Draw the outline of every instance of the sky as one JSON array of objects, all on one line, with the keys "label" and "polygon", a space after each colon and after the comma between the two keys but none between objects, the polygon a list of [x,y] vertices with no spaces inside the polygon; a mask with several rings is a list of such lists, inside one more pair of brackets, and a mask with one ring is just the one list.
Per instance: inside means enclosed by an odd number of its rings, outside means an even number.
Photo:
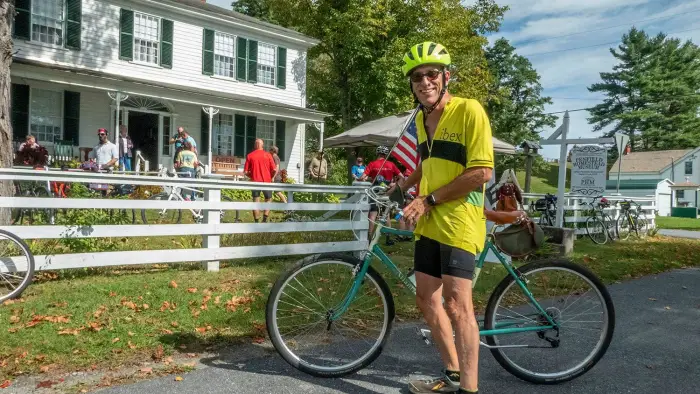
[{"label": "sky", "polygon": [[[601,102],[601,94],[588,92],[587,87],[599,80],[599,73],[611,70],[616,61],[609,51],[609,47],[616,47],[622,37],[633,25],[652,35],[663,32],[670,36],[700,43],[700,0],[497,0],[497,4],[509,6],[500,31],[489,36],[490,43],[502,37],[509,40],[519,54],[528,58],[540,75],[544,95],[552,97],[553,104],[546,107],[545,112],[556,112],[590,107]],[[587,119],[590,114],[586,111],[570,112],[570,123],[569,138],[599,138],[603,132],[593,133]],[[545,146],[541,152],[546,158],[559,158],[559,146]],[[547,138],[562,122],[563,114],[557,114],[558,118],[555,128],[542,131],[541,138]],[[230,9],[231,0],[207,0],[213,4]]]}]

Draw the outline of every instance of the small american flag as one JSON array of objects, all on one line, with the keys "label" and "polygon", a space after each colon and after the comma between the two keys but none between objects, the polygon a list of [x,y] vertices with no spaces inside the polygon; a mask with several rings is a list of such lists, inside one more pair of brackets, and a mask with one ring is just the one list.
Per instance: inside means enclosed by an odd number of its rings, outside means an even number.
[{"label": "small american flag", "polygon": [[415,125],[415,117],[409,125],[406,131],[401,136],[394,149],[391,153],[401,164],[412,172],[416,170],[420,159],[417,148],[418,144],[416,124]]}]

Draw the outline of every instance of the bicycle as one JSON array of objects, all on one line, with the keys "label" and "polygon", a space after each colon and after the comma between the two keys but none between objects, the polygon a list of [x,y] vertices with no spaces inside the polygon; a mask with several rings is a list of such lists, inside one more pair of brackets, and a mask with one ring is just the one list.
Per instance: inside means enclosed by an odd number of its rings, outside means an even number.
[{"label": "bicycle", "polygon": [[[385,348],[391,332],[395,311],[393,295],[385,280],[371,264],[375,256],[411,293],[416,294],[414,282],[400,271],[378,244],[381,234],[412,236],[412,232],[385,227],[390,210],[386,209],[379,219],[376,230],[362,259],[339,253],[316,254],[298,261],[279,276],[271,291],[266,304],[266,326],[275,349],[287,363],[308,374],[319,377],[341,377],[355,372],[371,364]],[[476,284],[488,251],[493,252],[508,273],[491,294],[484,317],[479,320],[481,345],[489,349],[500,365],[513,375],[530,382],[548,384],[571,380],[590,370],[604,355],[612,339],[615,323],[615,310],[608,291],[598,277],[585,267],[563,259],[542,260],[517,267],[495,246],[493,229],[485,241],[485,246],[477,261],[473,283]],[[581,361],[565,364],[560,358],[569,358],[583,348],[581,342],[594,339],[592,350],[583,352]],[[565,297],[564,286],[568,283],[564,276],[572,276],[572,291]],[[366,193],[379,204],[391,205],[380,201],[374,187]],[[599,301],[599,307],[581,301],[587,296]],[[428,329],[420,329],[419,334],[427,344]],[[584,335],[561,338],[563,333],[579,333]],[[600,328],[591,327],[590,323],[602,323]],[[545,354],[532,354],[543,348]],[[320,329],[317,336],[311,332]],[[537,287],[541,280],[544,288]],[[562,351],[554,354],[555,348]]]},{"label": "bicycle", "polygon": [[0,305],[5,301],[18,297],[31,284],[35,267],[34,257],[26,243],[20,238],[14,234],[0,229]]},{"label": "bicycle", "polygon": [[[648,223],[644,216],[641,206],[637,203],[631,200],[624,200],[620,202],[621,212],[617,220],[617,232],[620,239],[627,240],[632,230],[634,230],[635,234],[640,238],[644,238],[647,234],[648,228]],[[632,207],[633,204],[637,206],[634,210]],[[640,218],[640,212],[642,216]]]},{"label": "bicycle", "polygon": [[[547,193],[544,198],[536,200],[534,206],[532,204],[530,210],[532,213],[536,212],[540,212],[539,221],[539,225],[550,226],[554,226],[556,222],[557,204],[557,196]],[[566,223],[565,215],[562,218],[562,226],[565,227]]]},{"label": "bicycle", "polygon": [[[609,240],[614,240],[616,235],[614,230],[616,221],[603,210],[611,206],[610,202],[602,196],[597,196],[590,202],[583,202],[582,205],[591,205],[591,211],[590,215],[586,220],[586,232],[589,238],[596,244],[605,244]],[[600,198],[600,201],[596,206],[595,201]]]},{"label": "bicycle", "polygon": [[[44,219],[47,224],[55,224],[55,210],[48,208],[39,209],[37,208],[14,208],[11,213],[11,225],[23,224],[25,217],[30,225],[35,223],[35,215],[40,219]],[[13,196],[18,197],[49,198],[53,197],[49,181],[44,182],[32,181],[23,182],[15,180],[14,185],[15,191]],[[48,171],[48,167],[40,167],[35,169]]]}]

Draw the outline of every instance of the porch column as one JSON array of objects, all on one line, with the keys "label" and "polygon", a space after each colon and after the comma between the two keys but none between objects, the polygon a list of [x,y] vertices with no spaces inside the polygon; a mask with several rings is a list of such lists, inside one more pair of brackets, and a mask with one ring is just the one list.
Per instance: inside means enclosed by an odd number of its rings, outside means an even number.
[{"label": "porch column", "polygon": [[320,136],[319,147],[319,151],[323,151],[324,133],[325,123],[321,121],[320,126]]},{"label": "porch column", "polygon": [[210,106],[208,107],[203,107],[204,112],[209,115],[208,148],[208,163],[207,174],[210,175],[212,170],[212,138],[213,120],[213,116],[219,113],[219,109]]},{"label": "porch column", "polygon": [[[125,100],[128,99],[128,95],[123,94],[118,91],[116,92],[108,92],[108,96],[115,101],[116,105],[115,127],[114,136],[114,142],[117,148],[118,156],[119,158],[121,155],[119,148],[119,123],[120,107],[120,103]],[[120,171],[123,171],[124,169],[123,163],[118,160],[118,167]]]}]

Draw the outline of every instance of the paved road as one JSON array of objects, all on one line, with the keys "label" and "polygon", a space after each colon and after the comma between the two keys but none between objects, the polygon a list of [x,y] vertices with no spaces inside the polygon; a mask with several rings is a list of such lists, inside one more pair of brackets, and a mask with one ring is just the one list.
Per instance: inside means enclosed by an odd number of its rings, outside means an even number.
[{"label": "paved road", "polygon": [[700,231],[679,230],[675,229],[660,229],[659,234],[666,236],[695,239],[700,239]]},{"label": "paved road", "polygon": [[[696,377],[700,375],[700,269],[688,269],[666,273],[612,286],[610,290],[616,306],[617,324],[614,339],[606,355],[592,371],[574,381],[555,386],[537,386],[520,381],[503,370],[486,350],[481,352],[480,380],[480,392],[485,393],[664,393],[697,393]],[[408,378],[421,377],[441,369],[437,352],[416,339],[412,326],[403,324],[393,335],[390,345],[379,359],[369,368],[346,379],[316,379],[301,373],[290,367],[275,354],[253,346],[233,349],[210,360],[204,360],[205,367],[185,375],[182,382],[175,382],[172,376],[150,381],[99,391],[104,394],[209,393],[273,393],[296,394],[335,393],[407,393],[406,384]]]}]

